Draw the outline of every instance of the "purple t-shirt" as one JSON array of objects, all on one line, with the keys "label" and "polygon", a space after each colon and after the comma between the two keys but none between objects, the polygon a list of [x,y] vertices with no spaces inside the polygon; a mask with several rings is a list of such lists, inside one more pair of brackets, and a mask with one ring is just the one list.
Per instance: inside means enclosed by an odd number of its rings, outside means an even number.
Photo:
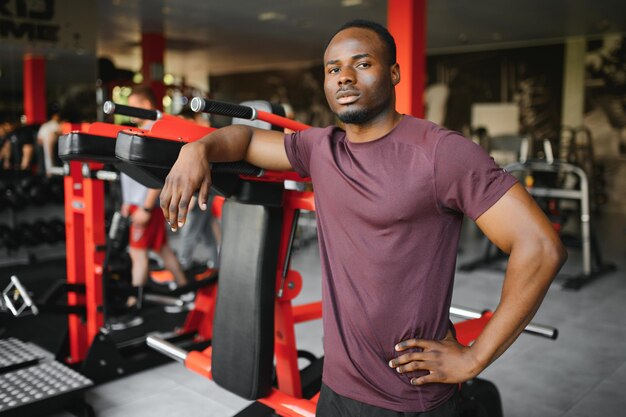
[{"label": "purple t-shirt", "polygon": [[286,152],[295,172],[313,179],[323,280],[322,287],[324,344],[325,360],[322,379],[335,392],[358,401],[401,412],[416,412],[430,410],[448,400],[455,390],[455,385],[433,384],[417,387],[410,384],[410,380],[419,373],[399,374],[387,365],[389,360],[400,355],[394,349],[395,344],[408,338],[442,339],[449,328],[449,314],[458,244],[463,214],[475,220],[498,200],[517,180],[505,172],[477,145],[456,133],[442,128],[430,122],[404,115],[399,124],[388,134],[374,141],[363,143],[348,142],[344,131],[337,127],[313,128],[284,137]]}]

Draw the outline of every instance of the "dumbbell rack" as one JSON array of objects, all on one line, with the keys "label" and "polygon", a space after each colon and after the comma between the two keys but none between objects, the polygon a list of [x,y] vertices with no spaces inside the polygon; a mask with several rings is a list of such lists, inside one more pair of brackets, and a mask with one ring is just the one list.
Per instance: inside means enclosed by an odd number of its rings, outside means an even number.
[{"label": "dumbbell rack", "polygon": [[[57,233],[58,237],[52,236],[53,226],[48,220],[52,219],[48,205],[49,201],[40,195],[44,185],[37,182],[45,180],[33,176],[30,172],[22,172],[17,171],[3,174],[0,182],[3,187],[3,193],[7,193],[13,196],[10,203],[7,196],[3,195],[3,200],[0,204],[0,210],[3,214],[4,221],[0,224],[1,229],[0,246],[6,246],[2,251],[8,256],[0,256],[0,267],[9,267],[19,265],[27,265],[35,261],[62,259],[65,255],[65,248],[63,244],[63,233]],[[36,230],[39,236],[31,236],[28,243],[21,242],[26,232],[25,227],[30,227],[33,234]],[[33,209],[37,211],[38,220],[32,223],[17,220],[25,218],[32,217],[32,213],[27,213]],[[55,212],[54,221],[61,222],[56,215],[62,217],[62,209],[58,206],[53,208]],[[37,184],[40,188],[22,188],[21,182],[29,184]],[[14,243],[9,245],[7,238],[14,233]],[[45,251],[38,250],[44,244],[48,246]],[[45,211],[38,209],[45,204]],[[38,200],[32,200],[36,195]],[[51,235],[53,240],[47,240]],[[31,178],[36,181],[28,182]],[[47,232],[42,229],[47,228]],[[60,225],[58,228],[63,229]]]},{"label": "dumbbell rack", "polygon": [[84,402],[84,391],[93,385],[93,382],[66,366],[54,360],[52,354],[33,344],[23,342],[14,338],[0,339],[0,416],[4,417],[17,416],[44,416],[65,409],[75,408],[78,404],[87,407]]}]

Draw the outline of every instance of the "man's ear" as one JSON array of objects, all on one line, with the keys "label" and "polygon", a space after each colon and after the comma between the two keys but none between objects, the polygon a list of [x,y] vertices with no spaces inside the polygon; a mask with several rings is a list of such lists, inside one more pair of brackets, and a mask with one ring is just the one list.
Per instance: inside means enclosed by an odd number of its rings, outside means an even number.
[{"label": "man's ear", "polygon": [[395,87],[400,81],[400,68],[398,63],[396,63],[392,65],[391,70],[391,77],[392,83]]}]

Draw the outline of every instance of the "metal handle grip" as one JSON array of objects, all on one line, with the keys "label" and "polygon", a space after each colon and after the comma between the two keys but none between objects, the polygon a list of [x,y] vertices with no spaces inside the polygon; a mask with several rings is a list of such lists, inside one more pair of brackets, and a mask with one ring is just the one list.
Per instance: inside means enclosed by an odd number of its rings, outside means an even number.
[{"label": "metal handle grip", "polygon": [[128,106],[115,103],[111,101],[106,101],[103,106],[104,113],[109,115],[114,114],[122,115],[148,120],[158,120],[162,118],[162,113],[158,110],[151,110]]},{"label": "metal handle grip", "polygon": [[256,116],[256,111],[253,107],[218,101],[205,99],[200,97],[195,97],[191,100],[190,105],[191,109],[195,112],[201,112],[214,114],[250,120],[255,120]]},{"label": "metal handle grip", "polygon": [[148,346],[153,349],[165,355],[178,362],[184,363],[187,357],[188,352],[184,350],[161,338],[154,336],[148,336],[146,340]]},{"label": "metal handle grip", "polygon": [[[540,324],[530,323],[525,327],[524,332],[534,335],[545,337],[554,340],[556,340],[558,336],[558,329],[553,327]],[[455,306],[451,306],[449,311],[451,315],[468,319],[474,319],[482,317],[482,312],[462,307]]]}]

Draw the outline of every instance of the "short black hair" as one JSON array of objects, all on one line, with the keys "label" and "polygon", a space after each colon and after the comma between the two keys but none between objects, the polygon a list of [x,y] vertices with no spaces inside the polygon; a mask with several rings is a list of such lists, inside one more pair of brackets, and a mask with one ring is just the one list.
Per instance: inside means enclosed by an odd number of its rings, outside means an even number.
[{"label": "short black hair", "polygon": [[157,101],[153,89],[147,85],[143,84],[139,85],[133,87],[130,95],[136,95],[150,102],[153,108],[157,108]]},{"label": "short black hair", "polygon": [[375,32],[383,43],[386,49],[388,65],[392,65],[396,63],[397,60],[396,55],[396,45],[395,40],[387,28],[380,24],[372,21],[360,19],[354,19],[345,23],[329,38],[326,44],[325,51],[334,37],[341,31],[351,28],[361,28],[370,30]]},{"label": "short black hair", "polygon": [[181,110],[178,114],[178,116],[184,119],[189,120],[195,120],[197,113],[192,110],[190,106],[186,105]]}]

